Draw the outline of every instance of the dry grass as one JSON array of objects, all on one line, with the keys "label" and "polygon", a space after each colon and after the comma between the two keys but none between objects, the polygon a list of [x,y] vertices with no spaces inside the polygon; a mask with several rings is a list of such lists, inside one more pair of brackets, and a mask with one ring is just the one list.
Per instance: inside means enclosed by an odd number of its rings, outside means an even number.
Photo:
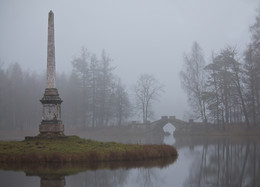
[{"label": "dry grass", "polygon": [[111,142],[106,143],[89,140],[82,139],[76,136],[69,136],[62,138],[51,138],[47,139],[41,138],[33,140],[17,141],[12,141],[8,142],[0,141],[0,162],[9,162],[17,163],[21,162],[32,163],[46,163],[53,162],[51,163],[83,162],[93,162],[116,161],[134,161],[154,159],[165,158],[177,157],[177,152],[175,148],[171,146],[165,145],[147,145],[127,144],[123,144]]}]

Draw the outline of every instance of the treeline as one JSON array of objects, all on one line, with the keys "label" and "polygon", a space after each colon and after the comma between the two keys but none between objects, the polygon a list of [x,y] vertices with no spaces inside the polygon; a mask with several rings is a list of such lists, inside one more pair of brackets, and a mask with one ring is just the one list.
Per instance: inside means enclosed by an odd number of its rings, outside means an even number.
[{"label": "treeline", "polygon": [[7,70],[4,69],[2,64],[0,67],[0,129],[17,129],[21,130],[27,128],[31,128],[36,126],[40,123],[41,115],[41,109],[39,100],[43,93],[44,83],[43,78],[33,73],[23,72],[19,64],[15,63],[7,68]]},{"label": "treeline", "polygon": [[[82,48],[81,55],[72,61],[73,70],[69,76],[65,74],[57,74],[56,80],[58,89],[60,96],[64,101],[62,104],[62,119],[66,127],[71,128],[77,128],[94,127],[110,125],[123,125],[131,114],[132,109],[127,91],[125,87],[117,76],[113,72],[114,68],[110,64],[110,57],[103,51],[100,58],[93,54]],[[19,64],[16,63],[6,68],[0,65],[0,129],[7,129],[20,130],[33,128],[37,128],[41,121],[42,107],[39,100],[43,97],[46,81],[46,76],[34,73],[23,71]]]},{"label": "treeline", "polygon": [[111,60],[104,50],[99,59],[96,54],[88,52],[86,48],[82,48],[81,55],[72,61],[73,70],[68,80],[64,81],[65,77],[56,83],[60,88],[60,92],[63,93],[64,104],[63,117],[68,124],[79,127],[99,127],[111,125],[116,125],[120,126],[125,124],[126,120],[131,114],[132,109],[128,93],[127,93],[126,88],[121,82],[119,78],[115,75],[113,71],[115,68],[110,65]]},{"label": "treeline", "polygon": [[251,37],[251,41],[241,56],[234,47],[226,47],[216,54],[213,53],[210,63],[206,64],[204,57],[203,52],[198,43],[194,42],[191,53],[184,55],[184,68],[180,74],[183,87],[188,96],[190,105],[193,110],[193,117],[202,121],[216,124],[224,128],[229,124],[239,124],[243,123],[247,126],[260,124],[260,13],[256,18],[255,24],[250,27]]}]

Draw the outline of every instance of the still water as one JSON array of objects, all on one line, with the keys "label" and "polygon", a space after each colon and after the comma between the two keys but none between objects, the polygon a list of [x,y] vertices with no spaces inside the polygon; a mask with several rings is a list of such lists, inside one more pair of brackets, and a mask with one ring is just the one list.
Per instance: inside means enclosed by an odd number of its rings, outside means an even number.
[{"label": "still water", "polygon": [[[89,169],[81,171],[77,171],[67,174],[51,176],[36,169],[35,173],[31,171],[29,172],[22,169],[14,171],[6,166],[1,166],[0,173],[0,186],[24,186],[28,187],[33,186],[40,186],[44,187],[57,186],[75,187],[88,186],[93,187],[97,186],[100,187],[104,186],[108,187],[112,186],[139,187],[149,187],[188,186],[192,187],[203,186],[260,186],[260,142],[255,138],[233,138],[191,137],[175,137],[171,136],[162,137],[161,141],[165,143],[173,145],[177,148],[179,155],[176,161],[168,165],[149,167],[143,166],[123,167],[112,167],[112,169]],[[52,167],[52,170],[58,170],[57,167]]]}]

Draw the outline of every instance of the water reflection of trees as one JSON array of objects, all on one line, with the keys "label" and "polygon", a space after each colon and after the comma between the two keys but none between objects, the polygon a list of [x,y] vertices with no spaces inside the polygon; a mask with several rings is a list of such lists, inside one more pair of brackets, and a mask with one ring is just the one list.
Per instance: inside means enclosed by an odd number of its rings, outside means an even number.
[{"label": "water reflection of trees", "polygon": [[88,171],[78,174],[74,176],[70,176],[66,177],[66,185],[69,186],[104,186],[108,187],[125,186],[125,185],[130,186],[147,186],[151,187],[156,186],[162,186],[164,182],[159,173],[160,169],[164,168],[164,166],[161,166],[157,167],[140,167],[134,168],[130,167],[113,169],[104,169],[92,171]]},{"label": "water reflection of trees", "polygon": [[129,173],[129,170],[125,169],[120,169],[114,170],[104,169],[106,170],[87,171],[74,176],[68,176],[66,179],[66,185],[71,186],[84,186],[89,187],[102,186],[113,187],[120,186],[124,186],[125,183]]},{"label": "water reflection of trees", "polygon": [[157,168],[140,168],[139,170],[138,168],[137,175],[138,175],[136,183],[139,185],[137,186],[147,186],[151,187],[156,186],[163,186],[163,180],[156,169]]},{"label": "water reflection of trees", "polygon": [[206,143],[201,146],[203,147],[197,147],[198,149],[202,149],[199,156],[195,159],[191,167],[189,176],[185,183],[185,186],[260,186],[260,142],[252,140],[247,139],[246,141],[236,141],[226,138],[219,140],[214,144],[210,144]]}]

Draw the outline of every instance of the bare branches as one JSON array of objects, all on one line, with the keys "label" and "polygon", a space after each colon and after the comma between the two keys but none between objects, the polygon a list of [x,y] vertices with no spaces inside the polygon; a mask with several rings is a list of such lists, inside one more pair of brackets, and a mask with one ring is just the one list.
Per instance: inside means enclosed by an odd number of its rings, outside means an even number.
[{"label": "bare branches", "polygon": [[205,62],[202,50],[196,41],[195,43],[194,41],[191,52],[188,56],[188,54],[184,54],[184,67],[182,71],[180,73],[181,81],[183,89],[185,90],[188,96],[188,100],[190,105],[194,110],[194,114],[198,116],[201,120],[207,120],[206,115],[206,111],[205,104],[202,98],[202,93],[205,92],[205,74],[204,70]]},{"label": "bare branches", "polygon": [[142,74],[144,75],[141,75],[136,84],[134,90],[135,91],[137,108],[142,111],[143,120],[144,124],[148,119],[150,116],[151,118],[152,111],[151,106],[152,108],[152,101],[154,101],[158,99],[160,95],[160,94],[163,90],[163,85],[158,82],[153,75],[146,74]]}]

